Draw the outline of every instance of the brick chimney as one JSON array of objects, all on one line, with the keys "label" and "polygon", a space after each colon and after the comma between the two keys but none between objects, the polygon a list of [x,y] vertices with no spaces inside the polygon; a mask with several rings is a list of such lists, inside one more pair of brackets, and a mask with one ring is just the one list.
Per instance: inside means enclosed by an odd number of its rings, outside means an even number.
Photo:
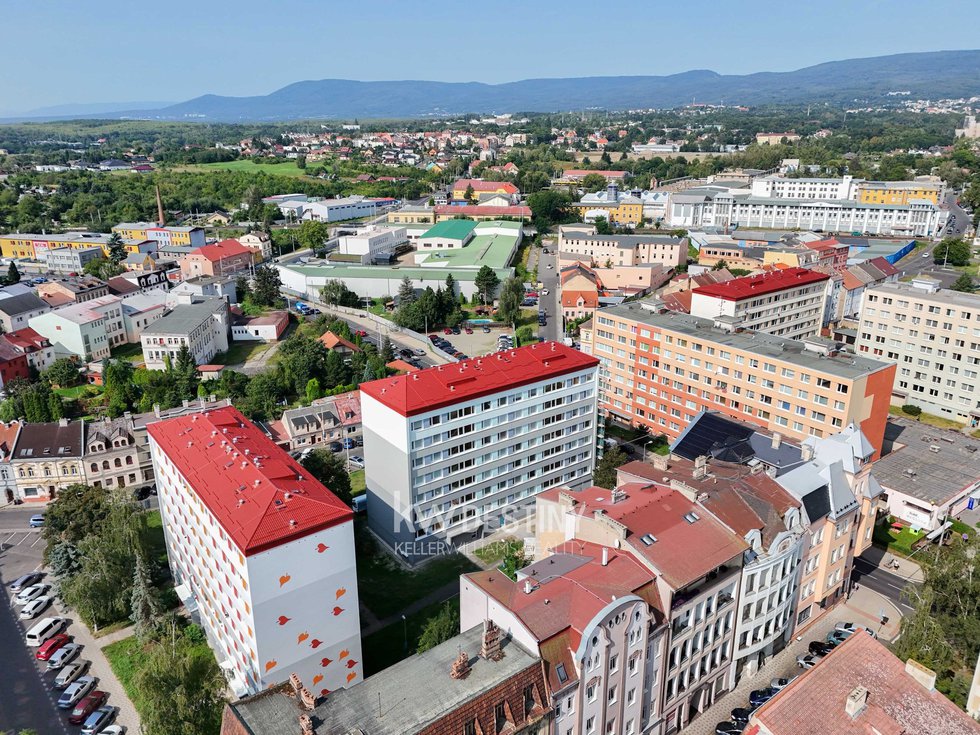
[{"label": "brick chimney", "polygon": [[845,713],[853,720],[866,708],[869,691],[863,686],[858,686],[850,692],[845,703]]},{"label": "brick chimney", "polygon": [[484,626],[480,656],[489,661],[499,661],[503,656],[500,644],[500,629],[492,620],[486,619],[484,622]]},{"label": "brick chimney", "polygon": [[458,656],[452,665],[450,673],[451,678],[459,680],[464,679],[469,675],[471,668],[469,662],[468,655],[460,648]]},{"label": "brick chimney", "polygon": [[302,735],[313,735],[314,733],[312,720],[308,715],[304,714],[299,716],[300,731]]},{"label": "brick chimney", "polygon": [[927,668],[913,659],[908,659],[906,663],[905,671],[922,686],[930,692],[935,691],[935,684],[937,676],[935,672]]}]

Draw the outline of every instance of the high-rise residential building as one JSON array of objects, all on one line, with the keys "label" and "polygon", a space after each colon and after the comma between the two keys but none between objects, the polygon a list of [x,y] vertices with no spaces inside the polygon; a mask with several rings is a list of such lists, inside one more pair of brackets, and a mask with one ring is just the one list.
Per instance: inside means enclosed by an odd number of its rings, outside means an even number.
[{"label": "high-rise residential building", "polygon": [[833,434],[852,422],[857,423],[878,453],[882,444],[895,365],[840,351],[836,343],[816,338],[799,341],[730,326],[722,320],[706,319],[667,310],[658,300],[625,303],[597,311],[591,321],[581,326],[581,348],[600,359],[599,406],[610,418],[629,425],[646,427],[675,439],[701,410],[714,410],[796,439]]},{"label": "high-rise residential building", "polygon": [[651,709],[662,716],[657,732],[672,733],[682,728],[734,685],[733,647],[743,554],[749,546],[734,532],[694,503],[682,489],[644,481],[621,484],[614,491],[594,486],[577,491],[567,488],[555,488],[538,496],[535,520],[537,554],[545,568],[551,557],[546,556],[551,549],[572,550],[579,544],[589,542],[629,552],[656,576],[656,582],[668,626],[664,654],[657,683],[658,692],[651,694]]},{"label": "high-rise residential building", "polygon": [[464,575],[460,583],[461,628],[467,629],[489,618],[517,643],[541,656],[550,695],[549,707],[555,715],[551,733],[582,735],[593,733],[658,733],[662,731],[659,695],[664,658],[663,645],[666,635],[665,616],[655,574],[629,550],[573,539],[553,549],[551,555],[519,571],[514,581],[496,569]]},{"label": "high-rise residential building", "polygon": [[589,480],[595,459],[597,359],[557,343],[542,343],[361,384],[361,411],[370,527],[400,555],[412,561],[442,551],[447,543],[470,539],[530,509],[538,492],[559,484],[578,486]]},{"label": "high-rise residential building", "polygon": [[253,694],[295,675],[310,692],[324,694],[358,682],[363,676],[353,536],[353,513],[348,507],[231,406],[160,421],[147,427],[169,561],[179,598],[202,626],[234,693]]},{"label": "high-rise residential building", "polygon": [[690,315],[726,321],[734,328],[750,329],[791,339],[802,339],[819,335],[826,303],[829,276],[818,271],[804,268],[789,268],[695,288],[692,292]]},{"label": "high-rise residential building", "polygon": [[938,288],[940,283],[928,276],[919,276],[909,283],[895,282],[883,283],[864,291],[859,312],[860,321],[856,345],[860,353],[897,364],[897,372],[891,394],[893,403],[916,405],[923,411],[975,426],[980,422],[980,384],[977,379],[980,371],[980,295]]}]

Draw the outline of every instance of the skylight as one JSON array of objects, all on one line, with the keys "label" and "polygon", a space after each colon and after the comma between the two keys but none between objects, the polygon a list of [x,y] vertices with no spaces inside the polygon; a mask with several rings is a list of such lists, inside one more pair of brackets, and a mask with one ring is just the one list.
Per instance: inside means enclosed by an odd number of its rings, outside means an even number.
[{"label": "skylight", "polygon": [[651,534],[645,534],[641,537],[641,541],[647,546],[651,545],[657,541],[656,537]]},{"label": "skylight", "polygon": [[692,524],[701,518],[694,512],[692,511],[683,516],[686,521],[691,524]]},{"label": "skylight", "polygon": [[568,676],[565,667],[563,663],[559,663],[556,668],[556,672],[560,683],[564,683],[568,680]]}]

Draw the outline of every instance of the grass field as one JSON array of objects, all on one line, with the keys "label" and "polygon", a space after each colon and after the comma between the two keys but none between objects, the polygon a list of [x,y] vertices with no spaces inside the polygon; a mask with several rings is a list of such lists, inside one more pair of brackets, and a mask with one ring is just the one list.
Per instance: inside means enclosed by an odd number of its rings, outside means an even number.
[{"label": "grass field", "polygon": [[[365,676],[369,676],[402,660],[416,650],[420,636],[428,619],[436,615],[446,603],[436,603],[406,617],[405,621],[400,620],[364,638],[362,642],[362,652],[364,659]],[[454,598],[448,602],[459,611],[459,598]]]},{"label": "grass field", "polygon": [[475,555],[488,565],[494,565],[500,562],[506,554],[512,551],[522,551],[524,546],[524,542],[517,539],[507,539],[493,542],[474,551]]},{"label": "grass field", "polygon": [[891,551],[908,557],[913,551],[913,544],[923,537],[924,532],[914,532],[908,527],[904,527],[899,531],[892,530],[889,525],[884,523],[875,524],[873,535],[873,540],[876,545],[887,547]]},{"label": "grass field", "polygon": [[912,420],[917,420],[923,423],[937,428],[950,429],[960,429],[965,425],[948,419],[923,412],[917,417],[904,413],[899,406],[892,406],[888,409],[890,414]]},{"label": "grass field", "polygon": [[115,347],[111,352],[111,357],[114,359],[126,360],[135,363],[143,363],[142,345],[138,343],[128,343]]},{"label": "grass field", "polygon": [[294,177],[306,176],[306,172],[298,168],[294,160],[276,164],[264,164],[256,163],[250,160],[237,160],[235,161],[210,163],[204,164],[191,164],[180,167],[180,170],[204,172],[214,170],[244,171],[249,172]]},{"label": "grass field", "polygon": [[269,345],[263,342],[238,342],[232,344],[227,352],[215,356],[212,361],[214,364],[229,365],[243,364],[261,352],[269,348]]},{"label": "grass field", "polygon": [[101,386],[96,386],[88,384],[84,384],[68,388],[60,388],[54,389],[54,392],[61,397],[69,400],[87,396],[94,396],[102,393],[103,389]]},{"label": "grass field", "polygon": [[351,489],[353,497],[363,493],[367,490],[366,489],[365,470],[361,469],[350,473]]}]

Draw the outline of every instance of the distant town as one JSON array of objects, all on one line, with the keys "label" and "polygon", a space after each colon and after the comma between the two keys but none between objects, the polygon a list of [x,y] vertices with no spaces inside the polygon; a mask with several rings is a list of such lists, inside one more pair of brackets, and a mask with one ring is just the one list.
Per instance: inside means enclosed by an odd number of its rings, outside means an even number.
[{"label": "distant town", "polygon": [[414,121],[351,120],[253,124],[80,121],[0,125],[0,575],[11,606],[0,633],[10,663],[1,674],[0,732],[177,735],[518,735],[807,735],[811,733],[958,735],[980,731],[980,394],[980,124],[980,97],[923,101],[896,89],[887,103],[849,108],[691,104],[675,109],[469,115]]}]

